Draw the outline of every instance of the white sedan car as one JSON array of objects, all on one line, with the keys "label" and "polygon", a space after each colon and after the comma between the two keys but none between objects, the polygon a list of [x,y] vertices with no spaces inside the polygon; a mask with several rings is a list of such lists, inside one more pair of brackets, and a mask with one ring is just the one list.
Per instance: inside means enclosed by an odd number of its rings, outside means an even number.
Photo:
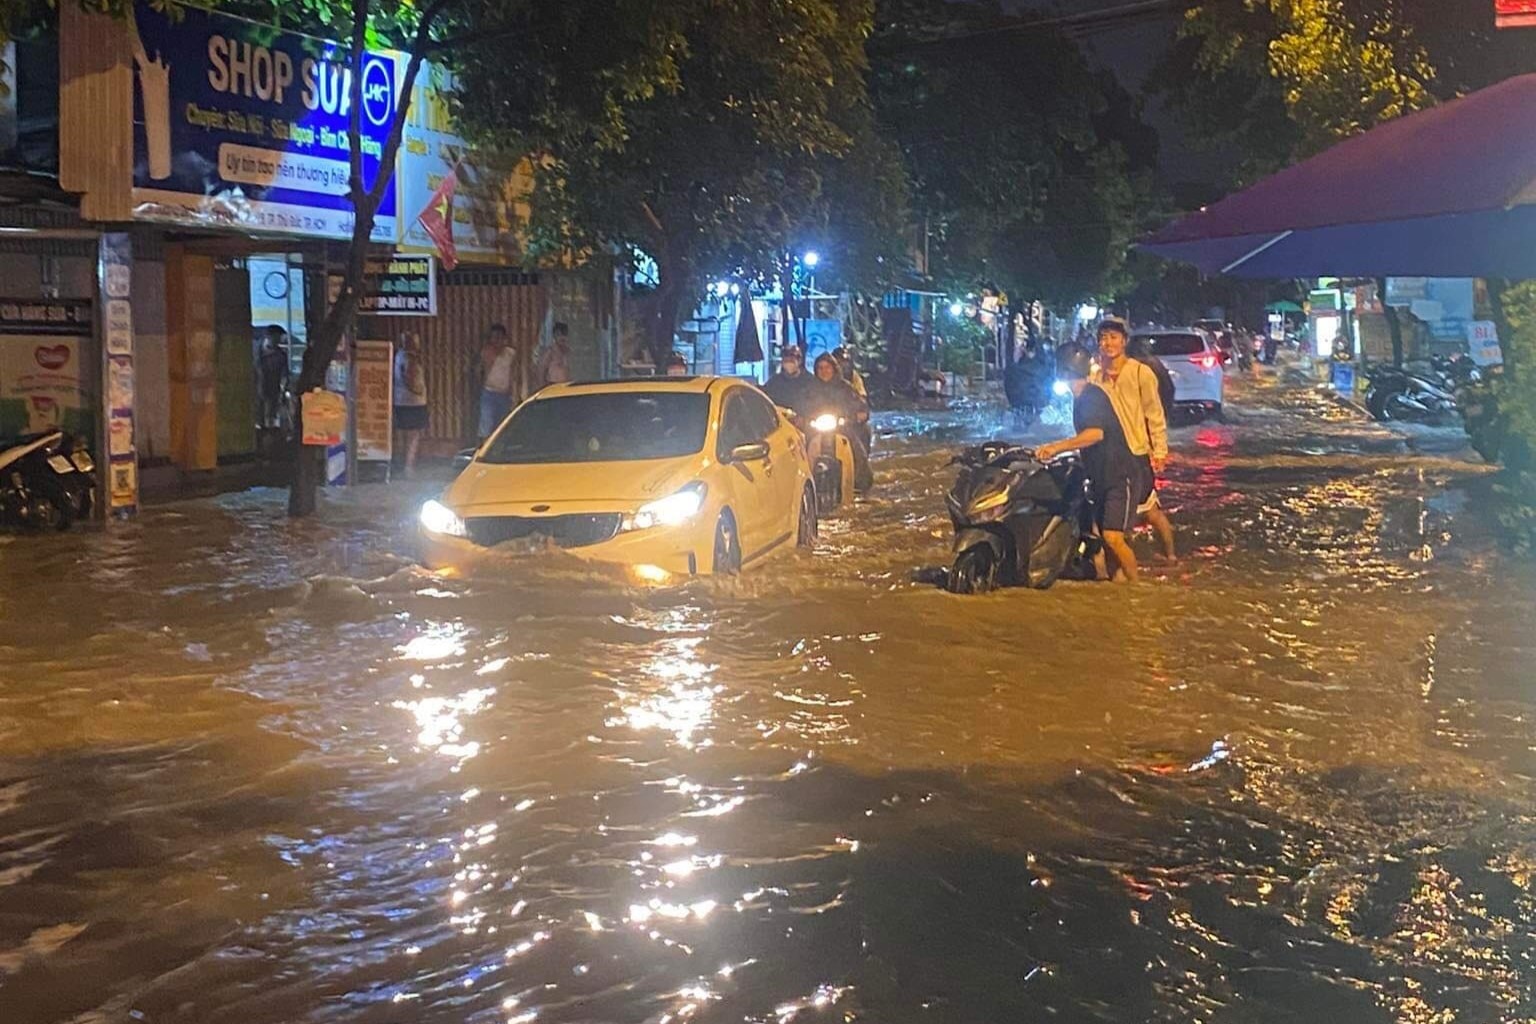
[{"label": "white sedan car", "polygon": [[1207,333],[1193,329],[1162,329],[1135,333],[1132,348],[1144,347],[1148,354],[1155,356],[1166,366],[1175,384],[1174,405],[1176,409],[1195,410],[1209,416],[1220,416],[1224,398],[1224,373],[1220,353]]}]

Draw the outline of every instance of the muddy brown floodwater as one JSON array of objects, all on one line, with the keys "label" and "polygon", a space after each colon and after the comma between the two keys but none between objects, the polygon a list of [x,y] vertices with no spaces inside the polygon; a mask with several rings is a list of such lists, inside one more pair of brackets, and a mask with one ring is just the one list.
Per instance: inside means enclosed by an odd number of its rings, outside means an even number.
[{"label": "muddy brown floodwater", "polygon": [[1390,434],[1305,391],[1266,380],[1233,384],[1230,422],[1179,429],[1167,492],[1190,556],[1137,591],[1087,583],[958,599],[923,581],[947,557],[946,459],[965,439],[1004,429],[988,411],[884,416],[875,496],[825,529],[820,546],[729,583],[640,591],[554,555],[520,557],[477,579],[438,579],[411,566],[408,523],[421,488],[368,488],[332,499],[321,522],[287,523],[279,494],[260,492],[154,509],[112,531],[0,540],[0,1022],[7,1024],[383,1024],[387,1022],[819,1022],[1195,1021],[1510,1022],[1536,1019],[1536,707],[1532,570],[1502,554],[1480,509],[1481,472],[1450,433]]}]

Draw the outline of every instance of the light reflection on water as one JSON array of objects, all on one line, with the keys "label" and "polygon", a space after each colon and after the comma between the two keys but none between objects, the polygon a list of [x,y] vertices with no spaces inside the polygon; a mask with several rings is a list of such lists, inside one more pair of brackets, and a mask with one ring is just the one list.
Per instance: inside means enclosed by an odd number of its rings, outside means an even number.
[{"label": "light reflection on water", "polygon": [[[1185,428],[1167,492],[1191,557],[1138,593],[1078,585],[964,601],[936,591],[914,572],[946,558],[945,457],[956,439],[996,427],[983,410],[905,419],[913,434],[882,438],[882,487],[807,559],[790,557],[734,582],[641,593],[561,560],[515,564],[493,579],[439,579],[413,569],[396,542],[412,503],[402,495],[360,497],[314,524],[272,526],[276,498],[257,494],[148,514],[125,532],[0,545],[6,619],[24,598],[36,630],[0,633],[0,1021],[495,1022],[1206,1020],[1512,1021],[1528,1019],[1536,980],[1536,844],[1531,843],[1536,707],[1529,689],[1531,575],[1495,552],[1469,501],[1443,499],[1459,465],[1442,455],[1412,456],[1379,428],[1326,418],[1309,395],[1262,390],[1226,424]],[[71,609],[100,609],[87,627]]]}]

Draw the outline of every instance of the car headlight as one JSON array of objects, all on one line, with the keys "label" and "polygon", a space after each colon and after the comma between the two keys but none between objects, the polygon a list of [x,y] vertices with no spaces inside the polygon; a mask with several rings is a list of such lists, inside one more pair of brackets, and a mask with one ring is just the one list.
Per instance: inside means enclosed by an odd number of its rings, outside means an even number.
[{"label": "car headlight", "polygon": [[839,426],[839,418],[833,414],[827,413],[818,416],[811,420],[810,424],[813,429],[822,432],[834,432]]},{"label": "car headlight", "polygon": [[634,513],[625,517],[621,528],[626,531],[649,529],[658,526],[679,526],[693,519],[702,509],[707,491],[703,483],[694,483],[671,495],[646,504]]},{"label": "car headlight", "polygon": [[1071,391],[1070,385],[1066,381],[1058,380],[1054,382],[1052,389],[1054,395],[1060,397],[1065,397],[1069,395]]},{"label": "car headlight", "polygon": [[423,504],[419,513],[419,522],[423,529],[430,533],[456,537],[467,537],[467,529],[464,520],[448,507],[435,500],[429,500]]}]

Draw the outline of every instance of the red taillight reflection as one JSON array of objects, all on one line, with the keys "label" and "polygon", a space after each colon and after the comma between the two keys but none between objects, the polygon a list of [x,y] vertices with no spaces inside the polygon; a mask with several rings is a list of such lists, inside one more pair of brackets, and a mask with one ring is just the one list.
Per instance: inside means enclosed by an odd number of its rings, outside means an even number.
[{"label": "red taillight reflection", "polygon": [[1191,363],[1205,370],[1212,370],[1216,368],[1219,361],[1217,355],[1210,353],[1198,355],[1194,355],[1190,357]]}]

